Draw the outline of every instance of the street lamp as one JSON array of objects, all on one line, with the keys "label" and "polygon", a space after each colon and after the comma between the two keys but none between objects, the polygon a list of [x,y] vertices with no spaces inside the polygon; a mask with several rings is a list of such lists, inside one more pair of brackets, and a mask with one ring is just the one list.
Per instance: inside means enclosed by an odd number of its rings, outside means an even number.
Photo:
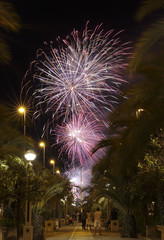
[{"label": "street lamp", "polygon": [[[31,208],[31,202],[28,200],[26,200],[26,204],[25,217],[25,225],[23,229],[23,240],[27,240],[25,239],[32,240],[33,238],[33,226],[31,224],[31,217],[32,213]],[[24,156],[27,161],[29,161],[29,162],[31,166],[31,161],[35,160],[36,156],[35,152],[32,150],[28,150],[25,154]]]},{"label": "street lamp", "polygon": [[57,170],[56,173],[60,175],[60,170]]},{"label": "street lamp", "polygon": [[81,213],[83,210],[83,184],[82,171],[82,165],[81,167]]},{"label": "street lamp", "polygon": [[36,156],[35,152],[33,150],[29,150],[25,153],[24,157],[25,155],[25,159],[31,163],[31,161],[35,160]]},{"label": "street lamp", "polygon": [[45,168],[45,142],[41,141],[39,144],[40,147],[43,148],[43,168]]},{"label": "street lamp", "polygon": [[26,134],[26,108],[22,106],[21,105],[18,109],[18,112],[21,114],[23,114],[23,125],[24,133],[24,137]]},{"label": "street lamp", "polygon": [[54,165],[53,166],[53,176],[55,172],[55,160],[51,159],[50,162],[50,164]]}]

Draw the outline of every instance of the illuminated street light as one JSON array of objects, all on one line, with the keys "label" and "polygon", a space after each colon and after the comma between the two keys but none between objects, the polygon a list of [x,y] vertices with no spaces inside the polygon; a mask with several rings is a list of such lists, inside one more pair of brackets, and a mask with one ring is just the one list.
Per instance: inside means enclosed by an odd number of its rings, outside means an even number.
[{"label": "illuminated street light", "polygon": [[45,145],[45,143],[43,142],[41,142],[39,143],[40,147],[44,147]]},{"label": "illuminated street light", "polygon": [[33,150],[29,150],[25,153],[24,157],[25,155],[25,159],[31,162],[31,161],[35,160],[36,156],[35,152]]},{"label": "illuminated street light", "polygon": [[53,166],[53,176],[55,172],[55,160],[51,159],[50,162],[50,164],[54,165]]},{"label": "illuminated street light", "polygon": [[43,168],[45,168],[45,142],[41,141],[39,144],[40,147],[43,148]]},{"label": "illuminated street light", "polygon": [[52,165],[56,162],[53,160],[54,159],[50,160],[50,164],[52,164]]},{"label": "illuminated street light", "polygon": [[56,173],[60,175],[60,170],[57,170]]},{"label": "illuminated street light", "polygon": [[82,165],[81,167],[81,212],[83,212],[83,184],[82,171]]},{"label": "illuminated street light", "polygon": [[21,106],[21,108],[20,106],[18,110],[20,113],[24,113],[25,112],[25,108]]},{"label": "illuminated street light", "polygon": [[22,106],[21,105],[18,109],[18,112],[21,114],[23,114],[23,125],[24,133],[24,137],[26,134],[26,108]]}]

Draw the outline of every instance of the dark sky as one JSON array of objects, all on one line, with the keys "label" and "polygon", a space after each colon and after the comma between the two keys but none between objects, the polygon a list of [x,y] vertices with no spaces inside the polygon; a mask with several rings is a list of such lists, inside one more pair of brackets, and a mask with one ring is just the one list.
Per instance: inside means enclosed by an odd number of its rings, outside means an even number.
[{"label": "dark sky", "polygon": [[111,1],[103,0],[94,1],[90,0],[86,1],[52,1],[48,0],[44,1],[36,0],[11,0],[22,20],[23,28],[18,34],[10,34],[8,37],[8,42],[11,48],[13,59],[10,67],[0,67],[1,75],[1,82],[3,79],[3,88],[1,88],[1,98],[8,99],[14,97],[14,94],[19,95],[20,87],[20,83],[31,61],[35,59],[35,54],[38,48],[43,46],[44,41],[54,41],[58,35],[63,38],[70,33],[75,28],[81,31],[83,30],[87,21],[90,20],[89,28],[94,29],[97,24],[103,23],[103,25],[106,30],[115,29],[118,31],[124,29],[125,31],[122,35],[123,39],[128,41],[130,40],[135,41],[139,35],[140,24],[137,24],[134,20],[134,15],[139,6],[140,6],[141,0],[115,0]]}]

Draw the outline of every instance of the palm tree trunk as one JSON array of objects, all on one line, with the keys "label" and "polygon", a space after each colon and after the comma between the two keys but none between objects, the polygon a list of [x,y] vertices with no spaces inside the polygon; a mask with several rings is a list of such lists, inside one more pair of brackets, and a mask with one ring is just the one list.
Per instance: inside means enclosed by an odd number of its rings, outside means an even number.
[{"label": "palm tree trunk", "polygon": [[121,235],[122,237],[131,238],[135,238],[137,237],[136,228],[136,223],[135,219],[133,215],[128,213],[126,216],[125,216],[123,229]]},{"label": "palm tree trunk", "polygon": [[33,240],[43,240],[43,226],[44,222],[43,217],[43,212],[38,211],[40,212],[35,211],[37,212],[34,211],[33,214]]},{"label": "palm tree trunk", "polygon": [[158,188],[158,192],[157,196],[158,206],[160,218],[161,223],[159,224],[163,225],[164,223],[164,195],[163,188],[164,186],[161,185],[164,185],[164,184],[160,183],[159,182]]},{"label": "palm tree trunk", "polygon": [[19,231],[20,217],[20,202],[21,204],[20,198],[17,199],[16,208],[16,220],[17,234],[17,240],[19,240],[19,235],[20,231]]}]

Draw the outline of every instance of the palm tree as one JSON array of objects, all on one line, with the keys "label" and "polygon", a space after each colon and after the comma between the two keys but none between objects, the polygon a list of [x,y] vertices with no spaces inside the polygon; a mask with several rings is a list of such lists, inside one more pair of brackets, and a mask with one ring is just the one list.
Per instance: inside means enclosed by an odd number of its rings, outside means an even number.
[{"label": "palm tree", "polygon": [[137,200],[137,196],[133,194],[131,190],[132,182],[133,181],[129,182],[129,180],[125,179],[124,181],[119,179],[119,178],[113,176],[111,171],[110,169],[106,170],[102,173],[103,166],[103,162],[95,165],[93,169],[93,171],[92,186],[90,190],[90,194],[92,202],[94,200],[98,201],[98,199],[108,199],[113,206],[114,207],[118,210],[121,215],[124,216],[124,229],[122,229],[122,236],[127,237],[136,237],[136,233],[134,217],[133,215]]},{"label": "palm tree", "polygon": [[[147,28],[141,35],[135,47],[131,62],[130,63],[130,69],[133,71],[135,71],[140,64],[141,64],[144,57],[155,43],[157,43],[158,40],[163,39],[164,35],[164,18],[162,17],[156,21]],[[164,8],[164,1],[162,0],[155,1],[153,0],[144,0],[142,5],[141,6],[138,10],[135,17],[136,21],[140,22],[141,21],[148,15],[157,10],[162,9]]]},{"label": "palm tree", "polygon": [[[107,140],[105,140],[99,143],[98,147],[109,146],[109,153],[113,152],[111,158],[113,167],[119,172],[118,170],[132,171],[132,170],[136,171],[137,167],[139,161],[144,158],[146,147],[150,140],[150,136],[154,134],[161,128],[163,128],[164,124],[164,111],[163,113],[164,103],[163,99],[164,97],[164,83],[163,78],[164,74],[163,67],[163,51],[159,51],[157,55],[150,56],[145,65],[141,65],[138,69],[139,74],[136,77],[138,81],[134,81],[134,83],[128,86],[128,88],[124,90],[123,97],[120,101],[120,103],[113,113],[111,113],[109,117],[110,127]],[[140,110],[139,117],[136,113]]]},{"label": "palm tree", "polygon": [[42,240],[43,238],[43,231],[44,219],[44,215],[43,215],[46,210],[47,204],[52,200],[55,202],[53,203],[57,202],[59,206],[59,204],[61,199],[68,195],[70,191],[70,184],[68,180],[59,176],[54,177],[52,174],[50,174],[48,170],[46,170],[42,172],[46,180],[45,183],[44,195],[43,193],[42,197],[39,202],[35,203],[33,207],[33,221],[34,233],[34,237],[33,235],[34,240]]},{"label": "palm tree", "polygon": [[18,14],[16,12],[12,4],[5,1],[0,1],[0,29],[1,27],[0,36],[0,63],[3,64],[8,64],[11,60],[11,54],[10,49],[7,42],[5,38],[5,34],[4,29],[7,33],[10,32],[17,32],[19,31],[21,27],[20,18]]}]

